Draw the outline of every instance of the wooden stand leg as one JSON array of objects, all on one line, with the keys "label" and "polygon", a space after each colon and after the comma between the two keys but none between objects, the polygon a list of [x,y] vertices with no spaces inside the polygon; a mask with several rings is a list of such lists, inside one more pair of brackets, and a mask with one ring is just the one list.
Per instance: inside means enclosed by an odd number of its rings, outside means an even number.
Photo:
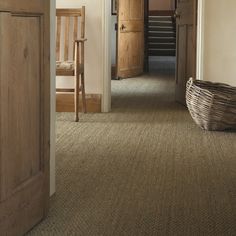
[{"label": "wooden stand leg", "polygon": [[84,74],[83,72],[81,75],[81,83],[82,87],[81,85],[82,90],[82,94],[83,108],[83,112],[86,113],[87,113],[86,97],[85,90],[84,75]]},{"label": "wooden stand leg", "polygon": [[75,122],[78,122],[79,120],[79,86],[80,88],[79,83],[79,77],[80,75],[79,74],[75,76],[75,89],[74,93],[75,107]]}]

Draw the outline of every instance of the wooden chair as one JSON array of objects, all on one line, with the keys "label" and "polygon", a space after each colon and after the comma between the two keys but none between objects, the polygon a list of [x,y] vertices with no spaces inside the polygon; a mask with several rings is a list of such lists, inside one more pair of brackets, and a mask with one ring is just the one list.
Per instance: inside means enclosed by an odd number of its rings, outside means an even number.
[{"label": "wooden chair", "polygon": [[[56,9],[57,23],[56,48],[56,57],[57,61],[56,66],[56,76],[74,76],[75,83],[73,89],[56,89],[57,92],[74,92],[75,116],[75,121],[78,122],[79,120],[79,96],[82,91],[82,98],[83,110],[85,114],[87,112],[86,103],[85,87],[84,76],[84,44],[86,40],[85,37],[85,7],[77,9]],[[79,31],[80,29],[80,35],[78,38]]]}]

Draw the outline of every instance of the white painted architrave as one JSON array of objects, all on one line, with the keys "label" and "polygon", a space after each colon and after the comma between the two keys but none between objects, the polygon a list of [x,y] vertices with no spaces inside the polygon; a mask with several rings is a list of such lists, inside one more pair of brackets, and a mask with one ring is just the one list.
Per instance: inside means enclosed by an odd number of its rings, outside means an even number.
[{"label": "white painted architrave", "polygon": [[203,80],[204,68],[204,33],[205,15],[205,0],[198,0],[198,16],[197,25],[198,23],[197,30],[197,61],[196,59],[197,65],[197,73],[196,78],[200,80]]},{"label": "white painted architrave", "polygon": [[103,86],[102,107],[102,112],[109,112],[111,109],[111,1],[105,0],[103,0],[103,22],[102,26],[103,36],[103,59],[102,57],[103,63],[102,62],[103,67]]}]

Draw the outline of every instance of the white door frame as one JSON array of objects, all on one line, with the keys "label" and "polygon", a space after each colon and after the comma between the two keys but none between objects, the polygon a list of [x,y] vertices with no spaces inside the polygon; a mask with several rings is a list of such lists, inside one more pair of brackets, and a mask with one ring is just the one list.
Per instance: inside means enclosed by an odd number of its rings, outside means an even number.
[{"label": "white door frame", "polygon": [[[111,7],[110,3],[111,1],[104,0],[104,9],[103,30],[104,38],[103,42],[104,60],[103,93],[103,106],[102,111],[105,112],[109,112],[111,109]],[[205,0],[198,0],[198,18],[197,23],[198,21],[197,32],[197,61],[196,59],[197,66],[196,64],[197,70],[197,79],[203,79],[204,63],[204,22],[205,4]]]},{"label": "white door frame", "polygon": [[105,0],[103,0],[103,22],[102,26],[103,38],[103,66],[103,87],[102,106],[102,112],[109,112],[111,109],[111,1]]},{"label": "white door frame", "polygon": [[204,29],[205,21],[205,0],[198,0],[198,10],[197,29],[197,54],[196,67],[197,69],[196,74],[196,78],[200,80],[203,80],[204,68],[204,35],[205,27]]}]

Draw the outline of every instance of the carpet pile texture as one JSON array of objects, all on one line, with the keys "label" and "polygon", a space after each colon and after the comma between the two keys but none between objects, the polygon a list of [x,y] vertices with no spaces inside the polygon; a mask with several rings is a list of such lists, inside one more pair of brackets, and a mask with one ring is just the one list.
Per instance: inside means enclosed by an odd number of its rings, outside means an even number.
[{"label": "carpet pile texture", "polygon": [[174,81],[172,75],[164,73],[158,76],[149,75],[136,78],[112,82],[112,112],[107,114],[82,114],[80,123],[73,123],[73,114],[62,113],[57,115],[57,148],[56,152],[57,168],[57,193],[51,200],[51,206],[48,217],[31,231],[28,235],[51,235],[108,236],[196,236],[208,235],[217,236],[236,235],[236,132],[206,132],[196,126],[185,107],[174,102]]}]

